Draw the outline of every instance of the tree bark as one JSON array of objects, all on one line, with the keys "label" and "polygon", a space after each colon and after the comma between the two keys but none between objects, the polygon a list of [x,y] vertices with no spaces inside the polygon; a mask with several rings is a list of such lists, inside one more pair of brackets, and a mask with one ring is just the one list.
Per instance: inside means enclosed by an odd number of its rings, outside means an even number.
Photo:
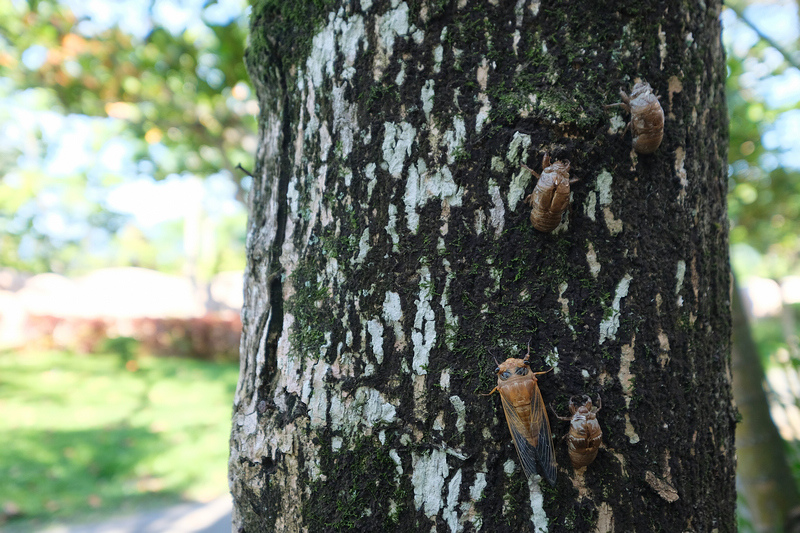
[{"label": "tree bark", "polygon": [[[260,138],[250,206],[240,380],[236,391],[230,462],[235,531],[637,531],[735,531],[734,414],[730,384],[730,276],[727,251],[725,66],[720,40],[719,3],[670,0],[656,3],[575,1],[546,5],[537,1],[380,1],[291,3],[268,0],[254,4],[247,64],[261,103]],[[569,425],[550,416],[559,475],[554,487],[523,474],[497,396],[484,397],[496,384],[493,358],[522,357],[530,341],[532,370],[555,370],[538,378],[543,399],[564,415],[571,395],[602,396],[603,448],[590,466],[573,471],[563,437]],[[544,234],[532,228],[524,198],[535,186],[523,163],[540,172],[543,153],[571,162],[572,204],[556,231]],[[659,93],[667,121],[662,145],[652,156],[632,151],[627,112],[604,108],[641,77]]]}]

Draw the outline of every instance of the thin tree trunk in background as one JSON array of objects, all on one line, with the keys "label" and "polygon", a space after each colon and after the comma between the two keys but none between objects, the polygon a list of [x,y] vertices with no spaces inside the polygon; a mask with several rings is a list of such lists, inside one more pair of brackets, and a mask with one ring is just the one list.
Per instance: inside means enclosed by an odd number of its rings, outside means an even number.
[{"label": "thin tree trunk in background", "polygon": [[[734,413],[730,383],[730,319],[727,214],[725,67],[720,40],[719,2],[475,1],[414,2],[369,0],[290,3],[267,0],[254,3],[247,63],[261,103],[260,140],[250,204],[241,367],[231,440],[230,481],[235,501],[234,531],[429,531],[730,532],[735,530]],[[532,370],[555,369],[538,379],[544,401],[564,415],[571,395],[600,395],[604,446],[589,467],[573,471],[563,439],[568,424],[551,417],[559,473],[555,487],[522,473],[497,396],[483,397],[496,383],[493,358],[522,357],[530,341]],[[543,153],[571,162],[572,206],[554,233],[533,230],[523,200],[535,186],[523,163],[540,172]],[[663,143],[652,156],[633,153],[626,112],[607,108],[642,77],[659,93],[667,121]]]},{"label": "thin tree trunk in background", "polygon": [[757,347],[752,337],[748,319],[745,312],[738,287],[734,283],[732,308],[733,330],[732,359],[734,396],[741,418],[736,430],[738,464],[737,473],[740,488],[747,503],[754,529],[760,533],[784,531],[788,533],[800,533],[800,524],[787,524],[791,512],[800,506],[800,496],[786,458],[783,441],[771,417],[768,401],[763,387],[765,378]]}]

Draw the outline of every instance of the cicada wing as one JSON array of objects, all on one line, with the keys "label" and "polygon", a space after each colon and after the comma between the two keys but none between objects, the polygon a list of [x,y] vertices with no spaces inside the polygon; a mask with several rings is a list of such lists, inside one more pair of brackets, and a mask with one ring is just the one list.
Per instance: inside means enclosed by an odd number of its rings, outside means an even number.
[{"label": "cicada wing", "polygon": [[[550,440],[549,422],[545,422],[547,443],[543,442],[545,435],[541,434],[537,427],[535,433],[532,421],[524,422],[515,408],[507,398],[505,392],[501,388],[500,393],[507,423],[524,472],[528,478],[537,472],[536,462],[541,453],[540,448],[545,445],[551,458],[550,463],[545,463],[540,460],[543,468],[543,475],[551,484],[555,484],[555,461]],[[539,400],[541,403],[541,395],[539,394]],[[532,403],[536,401],[534,396]],[[538,387],[536,391],[538,395]]]},{"label": "cicada wing", "polygon": [[545,404],[538,387],[535,387],[533,397],[531,403],[533,433],[538,435],[536,450],[536,456],[542,468],[542,475],[551,485],[555,485],[556,479],[557,469],[549,421],[546,411]]}]

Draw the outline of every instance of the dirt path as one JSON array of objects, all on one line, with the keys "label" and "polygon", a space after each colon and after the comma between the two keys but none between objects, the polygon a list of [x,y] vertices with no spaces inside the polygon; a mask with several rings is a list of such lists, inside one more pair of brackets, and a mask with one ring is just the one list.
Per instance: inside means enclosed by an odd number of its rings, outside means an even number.
[{"label": "dirt path", "polygon": [[110,519],[96,523],[76,525],[53,525],[41,531],[43,533],[231,533],[231,511],[232,505],[230,496],[227,495],[206,503],[186,503],[163,509]]}]

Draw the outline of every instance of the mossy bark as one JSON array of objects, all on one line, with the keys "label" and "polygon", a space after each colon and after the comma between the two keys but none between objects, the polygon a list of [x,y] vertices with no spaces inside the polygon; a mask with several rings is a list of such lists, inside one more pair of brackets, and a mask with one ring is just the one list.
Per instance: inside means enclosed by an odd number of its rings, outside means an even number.
[{"label": "mossy bark", "polygon": [[[735,531],[734,410],[730,386],[729,269],[727,251],[725,66],[720,41],[719,2],[574,2],[380,1],[293,3],[260,0],[253,8],[248,66],[261,103],[260,143],[251,198],[241,369],[231,440],[230,479],[235,501],[234,527],[241,531],[474,531]],[[481,397],[495,385],[493,358],[521,356],[530,341],[534,370],[555,369],[538,380],[544,399],[563,414],[570,395],[601,395],[604,445],[593,464],[573,472],[562,437],[567,425],[551,417],[559,467],[556,487],[524,479],[497,397]],[[523,199],[535,185],[521,163],[539,170],[543,153],[571,161],[572,207],[553,234],[533,230]],[[653,156],[636,155],[622,110],[604,108],[642,77],[660,94],[666,117],[665,140]]]}]

